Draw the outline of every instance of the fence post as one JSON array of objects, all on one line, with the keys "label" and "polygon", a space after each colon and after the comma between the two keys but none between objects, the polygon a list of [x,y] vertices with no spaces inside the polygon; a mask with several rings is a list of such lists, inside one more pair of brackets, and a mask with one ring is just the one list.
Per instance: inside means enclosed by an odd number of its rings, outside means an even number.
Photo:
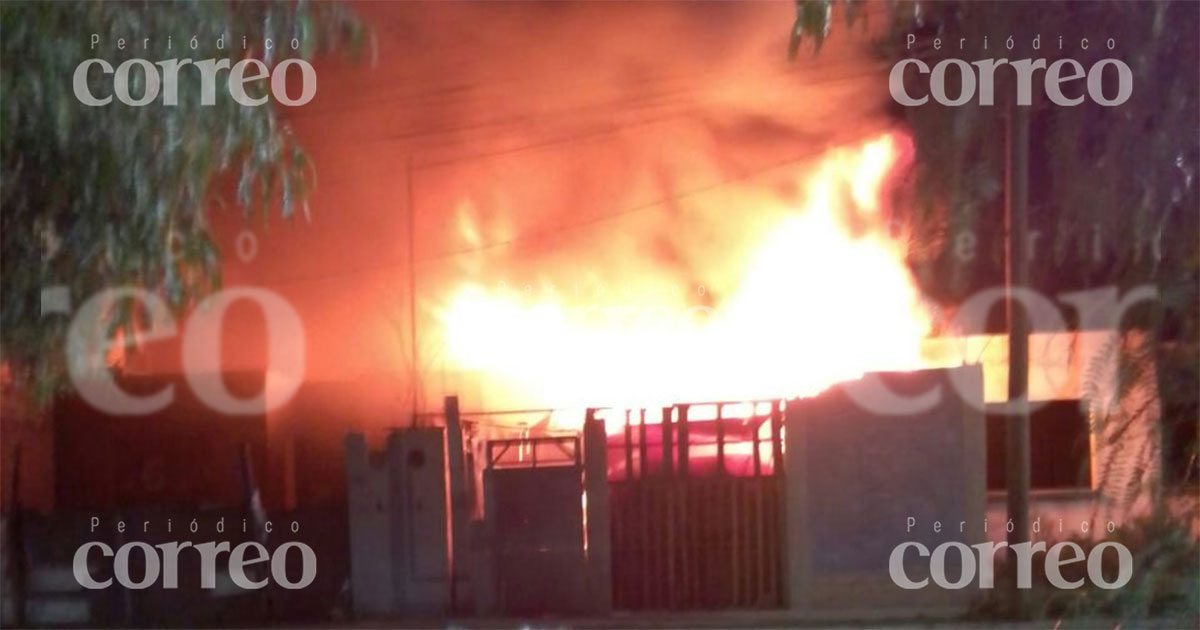
[{"label": "fence post", "polygon": [[672,412],[673,408],[669,406],[662,408],[662,420],[660,426],[660,449],[662,461],[662,471],[664,476],[671,476],[673,473],[673,461],[674,457]]},{"label": "fence post", "polygon": [[678,428],[678,469],[681,475],[686,477],[688,473],[689,463],[689,450],[688,413],[689,407],[685,403],[677,406],[679,411],[679,415],[677,424]]}]

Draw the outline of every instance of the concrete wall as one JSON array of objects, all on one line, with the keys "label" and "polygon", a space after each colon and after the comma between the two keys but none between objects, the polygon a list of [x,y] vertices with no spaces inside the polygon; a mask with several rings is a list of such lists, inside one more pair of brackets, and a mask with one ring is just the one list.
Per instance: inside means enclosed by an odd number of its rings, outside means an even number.
[{"label": "concrete wall", "polygon": [[[922,590],[905,590],[893,584],[888,572],[889,555],[895,546],[905,541],[918,541],[930,548],[950,540],[973,544],[982,541],[985,497],[985,456],[982,375],[978,366],[960,368],[877,375],[896,395],[913,396],[941,385],[941,397],[928,411],[902,415],[887,415],[870,411],[849,395],[850,388],[862,388],[863,382],[848,382],[813,398],[790,401],[786,408],[785,431],[786,602],[790,609],[802,612],[844,611],[850,609],[881,615],[952,612],[965,608],[964,591],[948,591],[931,585]],[[928,575],[929,560],[911,554],[908,575],[916,581]],[[958,576],[958,568],[947,561],[949,576]],[[915,518],[918,526],[907,532],[907,518]],[[935,520],[944,524],[940,534],[932,531]],[[958,390],[950,385],[950,377],[958,378]]]},{"label": "concrete wall", "polygon": [[351,434],[347,439],[347,501],[349,521],[351,589],[355,614],[366,617],[381,617],[411,615],[439,615],[448,611],[450,592],[443,429],[411,429],[393,433],[388,439],[385,451],[376,457],[369,453],[362,434]]}]

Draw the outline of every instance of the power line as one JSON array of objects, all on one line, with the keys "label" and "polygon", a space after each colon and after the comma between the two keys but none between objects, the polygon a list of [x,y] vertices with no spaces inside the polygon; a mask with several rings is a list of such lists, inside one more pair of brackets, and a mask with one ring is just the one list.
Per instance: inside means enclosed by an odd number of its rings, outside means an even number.
[{"label": "power line", "polygon": [[[386,93],[395,90],[402,90],[406,87],[403,83],[374,90],[374,97],[362,98],[348,102],[344,99],[335,106],[324,108],[308,107],[291,113],[295,119],[315,118],[329,114],[338,115],[361,110],[371,110],[383,106],[394,108],[449,107],[459,104],[481,104],[491,98],[487,91],[493,89],[509,94],[523,86],[543,81],[544,77],[510,76],[486,82],[476,80],[463,83],[448,83],[436,86],[428,86],[394,97]],[[653,77],[650,82],[659,84],[674,83],[689,84],[713,77],[734,75],[725,67],[720,69],[691,72]],[[542,101],[549,96],[577,90],[578,86],[611,85],[611,80],[594,81],[577,81],[567,86],[537,92],[519,91],[524,97],[535,97]],[[820,58],[820,67],[824,68],[832,65],[859,60],[870,61],[870,55],[864,49]],[[418,84],[420,77],[414,74],[400,80],[408,79]],[[789,71],[796,70],[797,64],[792,62],[788,64]],[[437,98],[447,95],[451,98]]]},{"label": "power line", "polygon": [[[719,189],[730,184],[753,179],[783,168],[802,164],[825,152],[827,148],[821,147],[770,165],[652,201],[549,230],[538,231],[483,245],[444,252],[430,256],[414,259],[416,264],[432,262],[470,254],[488,251],[525,241],[542,239],[561,234],[573,232],[598,224],[663,207],[675,201],[679,201]],[[395,260],[342,270],[329,273],[264,281],[268,284],[289,284],[320,281],[387,271],[406,266],[408,262]]]},{"label": "power line", "polygon": [[[729,184],[754,178],[784,167],[802,163],[825,151],[826,146],[769,166],[650,202],[553,229],[528,233],[493,243],[450,251],[415,259],[417,264],[437,261],[500,248],[524,241],[544,239],[661,207],[673,201],[678,201],[718,189]],[[612,128],[516,146],[499,150],[456,157],[412,166],[413,171],[426,170],[451,164],[512,154],[534,149],[570,143],[622,132],[631,128],[682,118],[695,113],[699,107],[676,113],[623,125],[616,125]],[[389,261],[340,270],[331,273],[285,278],[266,282],[270,284],[283,285],[336,279],[358,275],[365,275],[406,266],[405,261]],[[808,81],[805,85],[822,85],[876,76],[877,70],[873,67],[868,71],[830,77],[817,81]]]},{"label": "power line", "polygon": [[[627,97],[596,103],[588,103],[560,109],[538,118],[539,125],[548,117],[566,118],[590,110],[600,110],[625,104],[639,103],[635,108],[627,108],[627,111],[651,107],[672,105],[671,99],[679,99],[681,105],[695,102],[695,93],[704,91],[704,87],[686,84],[712,77],[738,78],[725,70],[691,74],[678,78],[667,78],[666,81],[685,81],[684,85],[631,98]],[[492,128],[499,132],[518,128],[531,122],[530,116],[519,114],[462,125],[449,125],[436,128],[420,127],[369,139],[354,141],[356,145],[371,143],[403,141],[416,141],[424,137],[456,134]],[[873,62],[868,58],[857,55],[824,58],[818,67],[823,71],[847,65],[856,66]],[[798,68],[789,65],[786,69],[756,76],[765,79],[794,75]],[[364,109],[394,108],[398,104],[372,100]],[[526,98],[544,99],[548,94],[556,94],[567,90],[542,91],[536,95],[522,94]],[[353,111],[358,108],[347,106],[340,110],[329,110],[343,114]],[[452,109],[455,105],[452,100],[441,104],[443,109]],[[804,85],[820,85],[828,80],[810,81]],[[322,114],[312,114],[295,118],[315,118]],[[464,103],[485,99],[473,99]]]},{"label": "power line", "polygon": [[[702,110],[701,106],[693,106],[673,113],[619,125],[614,125],[610,128],[593,131],[493,150],[455,156],[434,161],[414,164],[414,170],[419,171],[480,159],[484,159],[523,152],[528,150],[549,147],[619,133],[629,129],[685,118]],[[806,81],[805,86],[815,86],[826,85],[876,76],[877,72],[885,66],[881,65],[877,68],[873,65],[866,71],[834,76],[814,81]],[[408,139],[392,136],[380,141],[390,141]],[[786,71],[766,76],[785,76]]]},{"label": "power line", "polygon": [[483,252],[529,240],[538,240],[563,233],[575,231],[598,224],[665,206],[675,201],[679,201],[719,189],[727,185],[756,178],[778,169],[807,162],[827,149],[823,148],[753,171],[649,202],[554,229],[528,233],[504,240],[480,246],[455,250],[417,259],[418,263],[430,262],[469,254]]},{"label": "power line", "polygon": [[[415,164],[414,170],[426,170],[447,165],[517,153],[532,149],[548,147],[620,132],[635,127],[684,118],[703,110],[701,105],[692,105],[674,113],[617,126],[612,129],[602,130],[568,136],[563,138],[543,141],[508,148],[470,154],[429,162]],[[823,85],[876,76],[873,65],[871,71],[840,75],[816,81],[806,81],[805,85]],[[763,78],[770,78],[784,75],[788,72],[780,72],[767,75]]]}]

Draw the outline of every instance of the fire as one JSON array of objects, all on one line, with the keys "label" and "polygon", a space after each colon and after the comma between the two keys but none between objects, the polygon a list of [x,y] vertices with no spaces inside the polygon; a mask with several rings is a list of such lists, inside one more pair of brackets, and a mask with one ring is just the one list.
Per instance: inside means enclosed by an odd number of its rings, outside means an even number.
[{"label": "fire", "polygon": [[[798,201],[775,200],[776,207],[725,213],[731,221],[770,218],[749,250],[718,252],[735,280],[719,301],[700,288],[690,295],[664,292],[629,304],[600,306],[570,302],[566,296],[491,290],[476,282],[460,286],[440,312],[448,362],[457,370],[481,375],[488,388],[511,393],[510,399],[556,408],[653,406],[683,401],[747,400],[815,395],[832,384],[873,371],[921,367],[920,341],[929,333],[930,319],[904,260],[904,243],[888,232],[881,202],[888,179],[910,148],[906,137],[887,133],[860,146],[835,149],[824,155],[800,180]],[[667,271],[638,269],[638,280],[666,277]]]}]

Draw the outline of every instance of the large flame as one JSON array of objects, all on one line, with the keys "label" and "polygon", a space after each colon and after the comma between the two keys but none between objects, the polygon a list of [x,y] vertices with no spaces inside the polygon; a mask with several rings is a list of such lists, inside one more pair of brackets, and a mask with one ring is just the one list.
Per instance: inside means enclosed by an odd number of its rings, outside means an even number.
[{"label": "large flame", "polygon": [[[837,382],[855,378],[868,371],[921,367],[920,341],[929,332],[930,320],[904,261],[904,245],[887,228],[881,202],[888,177],[910,150],[907,137],[887,134],[856,147],[831,150],[801,177],[799,204],[779,201],[779,208],[754,208],[726,214],[731,222],[765,216],[772,219],[749,250],[718,251],[725,268],[738,270],[728,296],[713,304],[694,291],[692,296],[666,294],[619,307],[572,304],[562,297],[490,290],[475,282],[460,287],[441,312],[449,363],[461,371],[480,374],[490,387],[515,393],[512,398],[554,408],[653,406],[683,401],[749,400],[812,395]],[[639,281],[658,273],[652,268],[638,270]]]}]

